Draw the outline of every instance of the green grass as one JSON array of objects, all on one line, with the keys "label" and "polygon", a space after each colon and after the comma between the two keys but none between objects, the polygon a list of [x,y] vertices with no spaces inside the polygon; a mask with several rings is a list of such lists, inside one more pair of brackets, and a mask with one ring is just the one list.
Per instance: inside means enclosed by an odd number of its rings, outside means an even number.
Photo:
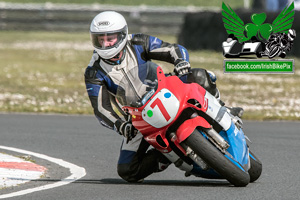
[{"label": "green grass", "polygon": [[[88,64],[91,57],[93,48],[90,43],[88,32],[84,33],[42,32],[30,32],[0,31],[0,112],[31,112],[81,114],[93,114],[85,88],[83,73]],[[221,99],[229,106],[242,106],[245,110],[244,119],[269,120],[267,119],[300,120],[300,112],[300,74],[296,67],[300,60],[295,57],[295,74],[223,74],[223,57],[221,52],[207,51],[190,51],[190,59],[192,67],[201,67],[215,72],[218,78],[217,85],[221,92]],[[171,43],[176,42],[176,38],[172,36],[158,36],[162,39]],[[165,71],[172,71],[172,65],[159,62]]]},{"label": "green grass", "polygon": [[[83,77],[84,69],[87,65],[91,55],[91,51],[80,51],[72,49],[72,43],[76,42],[80,44],[89,40],[88,34],[76,34],[74,33],[69,35],[64,33],[22,32],[0,32],[1,42],[1,46],[6,48],[0,48],[0,83],[1,87],[0,102],[0,111],[17,112],[47,112],[70,113],[89,113],[88,102],[85,90]],[[48,43],[44,47],[40,47],[46,42]],[[63,47],[55,47],[61,43]]]}]

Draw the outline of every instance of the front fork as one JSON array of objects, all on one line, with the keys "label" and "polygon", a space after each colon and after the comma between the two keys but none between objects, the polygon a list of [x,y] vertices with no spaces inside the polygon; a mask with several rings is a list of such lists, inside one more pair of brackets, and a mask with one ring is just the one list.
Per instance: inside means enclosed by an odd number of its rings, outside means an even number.
[{"label": "front fork", "polygon": [[[209,167],[198,155],[194,153],[194,152],[191,148],[187,146],[183,143],[177,143],[176,138],[177,138],[175,133],[171,133],[169,136],[171,141],[174,142],[175,145],[187,156],[193,161],[200,167],[204,170],[207,170]],[[179,157],[178,155],[178,159],[180,159]],[[176,167],[177,167],[175,163],[174,163]],[[184,171],[186,171],[185,169]]]},{"label": "front fork", "polygon": [[[191,164],[186,163],[183,159],[181,159],[174,151],[170,151],[172,152],[164,153],[162,154],[171,161],[175,166],[181,170],[186,172],[186,175],[190,175],[190,173],[193,169],[195,167]],[[187,147],[187,153],[186,155],[193,160],[195,164],[196,164],[203,170],[208,170],[209,168],[209,167],[198,155],[193,152],[191,148]]]},{"label": "front fork", "polygon": [[[191,115],[191,119],[185,121],[178,129],[176,133],[169,134],[169,139],[187,156],[203,170],[208,170],[209,166],[196,154],[194,152],[191,148],[187,146],[182,143],[187,137],[191,135],[194,130],[198,127],[202,127],[202,128],[206,135],[209,140],[218,148],[223,152],[230,147],[227,141],[215,131],[207,121],[196,113]],[[184,171],[189,172],[193,169],[193,165],[190,165],[184,162],[175,152],[163,153],[171,162],[175,164],[175,166]]]}]

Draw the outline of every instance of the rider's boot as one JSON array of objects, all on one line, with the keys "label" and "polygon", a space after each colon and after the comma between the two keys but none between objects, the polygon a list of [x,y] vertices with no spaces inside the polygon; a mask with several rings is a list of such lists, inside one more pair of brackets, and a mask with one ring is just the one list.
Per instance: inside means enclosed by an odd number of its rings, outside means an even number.
[{"label": "rider's boot", "polygon": [[168,162],[158,162],[158,171],[156,172],[160,172],[166,169],[167,167],[168,169],[168,166],[172,163]]},{"label": "rider's boot", "polygon": [[239,116],[237,117],[241,118],[244,112],[244,109],[240,107],[226,107],[229,112],[234,116]]},{"label": "rider's boot", "polygon": [[151,149],[147,152],[151,151],[155,151],[155,154],[157,151],[157,164],[158,162],[157,169],[156,168],[155,172],[159,172],[163,171],[168,168],[168,167],[172,162],[167,159],[162,153],[155,149]]},{"label": "rider's boot", "polygon": [[155,149],[150,149],[148,152],[148,153],[153,154],[155,154],[157,159],[156,158],[157,164],[157,168],[153,171],[155,172],[159,172],[163,171],[169,167],[169,166],[172,162],[167,159],[162,153]]}]

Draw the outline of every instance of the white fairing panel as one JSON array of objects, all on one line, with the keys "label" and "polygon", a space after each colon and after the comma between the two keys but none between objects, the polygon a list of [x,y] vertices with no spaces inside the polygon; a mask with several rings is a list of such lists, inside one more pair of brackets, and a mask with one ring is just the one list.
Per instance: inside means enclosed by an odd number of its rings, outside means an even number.
[{"label": "white fairing panel", "polygon": [[226,108],[221,106],[216,98],[208,92],[206,92],[205,97],[207,99],[208,107],[206,112],[207,114],[208,115],[219,123],[224,129],[226,131],[230,128],[231,124],[231,118],[229,114],[227,113]]},{"label": "white fairing panel", "polygon": [[142,117],[145,121],[151,125],[156,128],[160,128],[165,126],[172,122],[176,116],[178,112],[180,104],[179,100],[176,97],[176,96],[167,89],[164,88],[156,94],[148,104],[147,104],[142,112]]}]

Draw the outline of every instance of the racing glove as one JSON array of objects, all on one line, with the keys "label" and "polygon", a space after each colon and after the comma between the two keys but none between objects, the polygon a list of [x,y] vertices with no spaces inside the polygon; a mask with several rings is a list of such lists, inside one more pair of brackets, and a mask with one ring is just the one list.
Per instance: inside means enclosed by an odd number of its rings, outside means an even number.
[{"label": "racing glove", "polygon": [[121,135],[122,135],[127,139],[126,143],[128,143],[130,141],[137,135],[138,131],[132,124],[130,121],[127,121],[125,122],[119,119],[119,120],[116,121],[114,126],[117,132]]},{"label": "racing glove", "polygon": [[180,75],[181,76],[189,73],[191,69],[190,64],[189,62],[183,60],[177,59],[179,60],[176,60],[174,64],[175,64],[175,66],[174,71],[176,75]]}]

